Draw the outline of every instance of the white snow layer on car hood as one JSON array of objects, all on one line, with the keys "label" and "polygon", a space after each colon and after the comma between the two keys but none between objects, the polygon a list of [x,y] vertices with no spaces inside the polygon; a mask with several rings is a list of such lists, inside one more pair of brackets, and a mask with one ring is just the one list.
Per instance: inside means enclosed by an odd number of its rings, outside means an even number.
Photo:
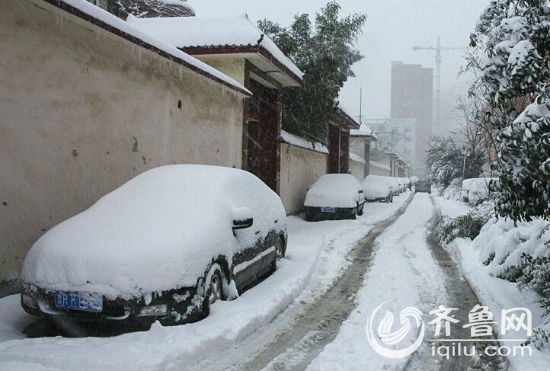
[{"label": "white snow layer on car hood", "polygon": [[326,207],[349,208],[356,207],[358,200],[358,193],[361,188],[360,184],[351,174],[327,174],[320,177],[311,187],[306,195],[304,205],[308,207]]},{"label": "white snow layer on car hood", "polygon": [[[88,291],[101,293],[109,297],[135,297],[147,293],[181,287],[196,285],[197,279],[202,276],[214,256],[226,255],[230,263],[237,242],[232,232],[233,210],[249,209],[254,217],[253,231],[261,230],[265,232],[275,227],[274,220],[279,219],[277,226],[285,226],[285,213],[279,197],[255,176],[241,170],[211,166],[195,165],[171,165],[150,170],[138,176],[99,200],[87,210],[59,224],[42,236],[32,247],[23,265],[23,281],[48,289]],[[244,243],[253,244],[256,237],[252,232],[242,234],[250,239]]]}]

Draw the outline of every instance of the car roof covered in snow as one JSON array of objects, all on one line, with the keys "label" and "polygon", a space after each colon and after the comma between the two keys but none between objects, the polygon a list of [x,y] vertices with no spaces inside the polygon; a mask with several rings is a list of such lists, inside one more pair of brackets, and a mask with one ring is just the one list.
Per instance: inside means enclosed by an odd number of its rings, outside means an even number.
[{"label": "car roof covered in snow", "polygon": [[[90,208],[59,224],[42,236],[32,247],[26,258],[23,271],[23,280],[48,288],[99,292],[112,297],[133,296],[180,287],[194,286],[214,257],[226,256],[230,264],[236,241],[232,231],[232,220],[250,216],[254,218],[253,227],[243,232],[243,243],[253,245],[260,236],[285,224],[285,212],[279,197],[253,174],[239,169],[201,165],[169,165],[146,171],[100,199]],[[256,236],[255,231],[263,232]]]},{"label": "car roof covered in snow", "polygon": [[[241,48],[251,53],[257,52],[264,53],[268,63],[280,68],[295,81],[291,86],[298,86],[302,83],[303,72],[280,50],[278,46],[251,21],[245,13],[236,16],[218,17],[179,17],[145,18],[128,17],[127,22],[133,26],[169,44],[187,51],[193,54],[220,54],[242,52]],[[271,73],[272,77],[276,79],[279,74]]]},{"label": "car roof covered in snow", "polygon": [[43,1],[63,10],[93,24],[117,35],[139,46],[152,51],[162,56],[186,67],[208,78],[224,85],[240,93],[250,96],[253,94],[241,84],[232,78],[171,45],[151,35],[140,30],[112,14],[85,0],[37,0]]},{"label": "car roof covered in snow", "polygon": [[361,185],[357,179],[352,174],[325,174],[318,179],[310,188],[306,195],[304,205],[310,207],[328,207],[349,208],[356,207],[358,200],[358,192],[362,190]]}]

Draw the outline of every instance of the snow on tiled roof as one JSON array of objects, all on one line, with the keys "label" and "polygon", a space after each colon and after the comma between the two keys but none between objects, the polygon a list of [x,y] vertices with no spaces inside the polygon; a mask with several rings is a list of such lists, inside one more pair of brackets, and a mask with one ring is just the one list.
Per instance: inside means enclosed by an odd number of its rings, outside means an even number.
[{"label": "snow on tiled roof", "polygon": [[148,18],[149,19],[131,17],[127,19],[128,23],[153,36],[179,48],[206,47],[233,47],[260,46],[264,48],[279,62],[299,78],[303,78],[303,73],[277,46],[269,37],[265,36],[259,28],[250,20],[246,14],[241,15],[215,18],[198,16],[192,17]]},{"label": "snow on tiled roof", "polygon": [[146,48],[154,51],[176,62],[184,65],[212,79],[243,93],[252,95],[252,93],[241,84],[228,76],[171,45],[139,30],[135,27],[112,14],[85,0],[38,0],[44,1],[84,19],[88,20],[93,19],[93,23],[133,42]]}]

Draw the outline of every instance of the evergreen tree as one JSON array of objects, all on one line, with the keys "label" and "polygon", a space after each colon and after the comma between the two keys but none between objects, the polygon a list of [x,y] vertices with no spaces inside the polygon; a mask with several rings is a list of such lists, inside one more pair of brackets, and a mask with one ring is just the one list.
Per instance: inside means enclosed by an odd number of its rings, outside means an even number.
[{"label": "evergreen tree", "polygon": [[497,164],[501,175],[499,182],[492,185],[493,189],[497,191],[496,210],[499,215],[509,217],[516,221],[521,220],[529,221],[534,217],[550,218],[550,88],[547,87],[546,91],[517,118],[513,124],[501,131],[498,137],[500,145]]},{"label": "evergreen tree", "polygon": [[340,6],[337,2],[331,1],[316,16],[313,24],[308,14],[296,15],[293,23],[287,28],[265,19],[259,22],[259,26],[304,73],[304,82],[303,87],[285,91],[283,97],[284,106],[283,127],[286,130],[310,140],[325,143],[329,123],[333,116],[339,93],[345,82],[350,77],[355,76],[351,68],[353,64],[362,59],[362,55],[352,47],[359,35],[366,20],[366,15],[355,14],[342,18],[340,16]]},{"label": "evergreen tree", "polygon": [[471,148],[468,146],[461,146],[449,137],[437,137],[433,136],[430,140],[428,144],[426,164],[427,164],[430,179],[434,182],[447,187],[453,179],[462,178],[466,179],[477,177],[481,174],[483,165],[485,161],[485,153],[475,148]]},{"label": "evergreen tree", "polygon": [[514,220],[530,220],[534,217],[549,217],[549,166],[550,146],[548,136],[550,112],[548,108],[548,87],[550,63],[550,2],[546,0],[492,0],[471,36],[470,68],[477,71],[479,78],[470,91],[471,95],[483,104],[477,113],[479,120],[496,128],[499,132],[497,138],[498,158],[492,166],[500,175],[499,182],[492,184],[492,190],[497,192],[496,212],[501,216],[510,217]]}]

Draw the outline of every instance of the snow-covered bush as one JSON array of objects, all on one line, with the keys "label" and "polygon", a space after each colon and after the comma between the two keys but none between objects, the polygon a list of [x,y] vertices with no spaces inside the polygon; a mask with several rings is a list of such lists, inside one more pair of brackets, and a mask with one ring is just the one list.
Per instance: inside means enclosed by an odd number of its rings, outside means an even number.
[{"label": "snow-covered bush", "polygon": [[522,274],[522,255],[524,254],[535,258],[550,257],[550,249],[548,245],[550,238],[550,223],[546,221],[539,219],[528,222],[519,222],[515,226],[513,220],[500,218],[501,219],[492,218],[482,229],[479,235],[475,238],[473,242],[476,248],[480,249],[480,260],[486,264],[491,275],[516,282]]},{"label": "snow-covered bush", "polygon": [[490,274],[500,278],[519,283],[520,288],[532,289],[541,296],[539,302],[544,311],[546,318],[545,322],[533,331],[533,336],[527,341],[539,349],[549,342],[550,334],[550,223],[544,220],[536,219],[530,222],[520,222],[516,224],[511,220],[493,218],[483,227],[479,235],[473,242],[480,251],[480,259],[488,268]]},{"label": "snow-covered bush", "polygon": [[478,236],[482,228],[487,222],[488,218],[483,215],[473,212],[467,214],[456,218],[443,217],[438,223],[435,230],[436,237],[440,244],[445,245],[457,238],[468,238],[473,239]]},{"label": "snow-covered bush", "polygon": [[497,195],[496,208],[499,215],[509,217],[515,220],[530,220],[534,217],[550,218],[550,86],[544,96],[539,97],[540,103],[531,104],[514,122],[511,126],[502,131],[498,137],[499,149],[497,165],[501,174],[499,183],[491,184]]},{"label": "snow-covered bush", "polygon": [[472,205],[477,205],[488,199],[489,195],[489,185],[490,181],[496,181],[496,179],[490,178],[472,178],[470,179],[463,180],[461,190],[461,197],[462,201],[466,202]]},{"label": "snow-covered bush", "polygon": [[544,315],[546,319],[542,325],[538,328],[533,330],[533,334],[526,344],[532,343],[537,349],[542,349],[544,343],[548,343],[550,339],[550,258],[546,257],[535,257],[523,254],[521,264],[522,274],[519,279],[520,287],[531,288],[541,296],[540,304],[544,310]]}]

